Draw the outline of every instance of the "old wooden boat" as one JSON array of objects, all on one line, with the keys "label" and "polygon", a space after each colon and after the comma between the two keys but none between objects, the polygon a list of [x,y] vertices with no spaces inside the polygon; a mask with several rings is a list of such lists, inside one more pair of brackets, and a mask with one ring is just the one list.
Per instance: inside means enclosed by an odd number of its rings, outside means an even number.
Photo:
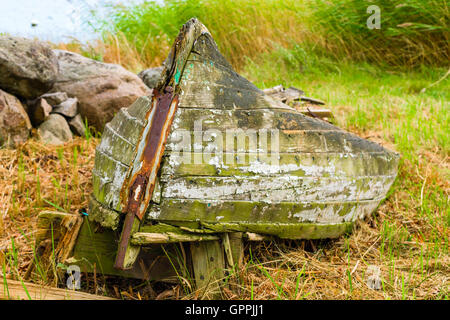
[{"label": "old wooden boat", "polygon": [[[267,236],[292,239],[335,238],[350,230],[354,222],[372,213],[384,198],[396,177],[399,155],[373,142],[361,138],[321,120],[306,116],[285,104],[274,100],[236,72],[222,55],[208,30],[195,19],[191,19],[183,28],[170,54],[156,90],[162,92],[170,86],[176,96],[177,105],[156,177],[156,183],[142,219],[133,224],[130,230],[129,243],[123,269],[136,268],[135,262],[141,249],[157,244],[184,241],[203,241],[210,243],[226,235],[225,244],[237,234],[245,238],[263,238]],[[118,238],[124,223],[123,191],[132,168],[150,117],[159,98],[144,96],[127,108],[123,108],[105,128],[96,152],[93,174],[93,192],[88,213],[90,222],[101,226],[110,233],[107,256],[110,262],[116,254]],[[74,255],[79,262],[88,255],[84,240],[78,240]],[[227,261],[227,251],[209,246],[206,255],[221,251]],[[131,274],[122,270],[119,274]]]}]

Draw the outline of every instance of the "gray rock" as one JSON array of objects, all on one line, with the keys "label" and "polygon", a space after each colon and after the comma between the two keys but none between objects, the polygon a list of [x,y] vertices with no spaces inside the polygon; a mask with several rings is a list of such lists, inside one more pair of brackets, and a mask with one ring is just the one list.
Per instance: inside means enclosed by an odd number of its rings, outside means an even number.
[{"label": "gray rock", "polygon": [[36,100],[31,105],[29,113],[30,113],[32,122],[36,126],[40,124],[46,120],[52,111],[52,106],[44,99],[41,98]]},{"label": "gray rock", "polygon": [[25,142],[28,138],[32,127],[28,116],[21,102],[14,96],[0,90],[0,146],[5,145],[9,147],[13,147],[21,143]]},{"label": "gray rock", "polygon": [[82,118],[80,114],[77,114],[74,118],[70,119],[68,123],[73,133],[74,133],[80,136],[84,136],[85,134],[85,125]]},{"label": "gray rock", "polygon": [[78,111],[78,110],[77,106],[78,102],[77,98],[70,98],[58,105],[53,108],[53,113],[58,113],[62,115],[70,118],[75,117]]},{"label": "gray rock", "polygon": [[4,35],[0,35],[0,88],[15,95],[28,99],[33,99],[45,93],[51,89],[58,73],[58,62],[56,56],[47,44],[34,40],[19,37],[15,37]]},{"label": "gray rock", "polygon": [[65,92],[71,97],[77,97],[79,112],[83,118],[87,118],[89,124],[99,131],[102,131],[105,124],[110,121],[118,110],[123,107],[127,107],[131,104],[139,97],[144,95],[148,95],[150,91],[138,76],[126,70],[119,65],[102,63],[71,52],[59,50],[54,50],[59,62],[60,71],[53,88],[51,92],[56,92],[60,91]]},{"label": "gray rock", "polygon": [[38,129],[38,135],[40,139],[46,143],[54,145],[59,145],[63,144],[68,141],[72,140],[73,136],[69,126],[67,122],[64,117],[58,114],[50,114],[47,120],[40,125]]},{"label": "gray rock", "polygon": [[47,93],[41,96],[40,98],[42,98],[46,100],[51,106],[55,106],[60,104],[66,100],[68,99],[68,95],[64,92],[56,92],[54,93]]},{"label": "gray rock", "polygon": [[154,89],[161,77],[161,74],[163,70],[163,66],[159,67],[151,68],[141,71],[138,75],[149,88]]}]

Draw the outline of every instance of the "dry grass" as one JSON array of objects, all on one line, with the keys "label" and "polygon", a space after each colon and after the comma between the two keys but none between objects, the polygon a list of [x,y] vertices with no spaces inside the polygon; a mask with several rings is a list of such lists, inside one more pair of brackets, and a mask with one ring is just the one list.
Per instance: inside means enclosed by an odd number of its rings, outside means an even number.
[{"label": "dry grass", "polygon": [[[429,195],[434,187],[449,191],[449,182],[435,169],[444,165],[448,170],[448,161],[433,153],[425,153],[418,166],[404,161],[393,193],[374,215],[358,223],[352,234],[335,240],[309,241],[282,241],[247,245],[244,267],[236,274],[240,277],[239,290],[224,290],[224,298],[233,299],[447,299],[450,279],[449,266],[448,243],[441,243],[448,240],[448,229],[439,223],[434,224],[419,211],[424,199],[412,199],[411,194]],[[0,150],[0,188],[1,192],[0,247],[4,253],[16,250],[17,261],[6,265],[6,275],[21,280],[33,258],[33,236],[37,213],[45,208],[54,209],[50,202],[68,212],[75,212],[87,206],[87,198],[91,190],[91,171],[94,160],[94,149],[99,139],[78,138],[62,147],[48,147],[33,139],[17,150]],[[185,296],[180,285],[171,286],[103,277],[94,284],[91,276],[87,276],[85,288],[92,292],[94,287],[97,292],[127,299],[178,299],[198,298],[198,291]],[[380,267],[383,286],[381,290],[373,290],[366,285],[367,271],[370,264]],[[436,209],[434,219],[444,218],[446,212]],[[410,185],[402,186],[404,179],[414,181],[414,188]],[[34,280],[43,282],[36,274]],[[55,281],[49,277],[48,282]]]},{"label": "dry grass", "polygon": [[[244,65],[247,59],[253,59],[262,53],[270,51],[276,46],[286,46],[317,38],[308,30],[303,6],[296,1],[289,0],[284,3],[270,0],[266,1],[240,0],[238,4],[234,1],[213,1],[191,1],[191,4],[175,3],[163,9],[151,3],[129,8],[118,6],[115,12],[104,25],[102,41],[95,41],[86,45],[76,41],[54,45],[55,48],[73,51],[89,57],[111,63],[121,64],[127,69],[137,73],[146,68],[160,66],[166,57],[171,45],[181,26],[189,19],[193,17],[199,18],[211,32],[221,51],[234,67],[238,70]],[[172,23],[167,23],[170,18]],[[114,31],[109,29],[116,27]]]},{"label": "dry grass", "polygon": [[[410,194],[421,190],[402,189],[397,181],[396,190],[374,215],[357,224],[352,234],[334,241],[322,241],[318,242],[304,241],[299,243],[291,242],[260,244],[252,248],[254,255],[259,257],[255,269],[255,261],[250,261],[246,264],[250,271],[245,278],[246,299],[252,295],[257,299],[297,299],[301,298],[314,299],[448,299],[450,280],[448,246],[448,229],[443,226],[436,226],[410,206],[421,206],[415,201],[411,201]],[[415,168],[409,164],[404,164],[401,169],[399,181],[412,170],[425,174],[431,184],[442,184],[448,192],[450,184],[438,177],[436,171],[427,170],[425,163]],[[366,285],[368,266],[376,266],[380,268],[383,285],[381,290],[372,290]],[[446,211],[435,211],[435,218],[445,220]],[[265,268],[273,280],[260,270],[261,266]],[[252,280],[254,291],[250,291]],[[424,182],[417,176],[418,182]]]},{"label": "dry grass", "polygon": [[64,43],[52,44],[53,48],[75,52],[93,59],[100,60],[106,63],[112,63],[121,65],[127,69],[137,73],[147,68],[161,66],[169,51],[171,46],[168,41],[162,40],[152,44],[152,50],[140,50],[128,40],[120,31],[119,33],[106,35],[104,41],[98,40],[86,44],[75,41]]},{"label": "dry grass", "polygon": [[[34,256],[34,242],[35,226],[39,212],[45,209],[74,212],[87,207],[89,192],[91,188],[91,174],[95,152],[96,139],[75,138],[75,140],[60,147],[54,147],[46,145],[34,139],[30,140],[17,149],[0,149],[0,265],[5,267],[4,272],[10,276],[19,279],[23,277]],[[41,277],[34,277],[38,281],[43,281]],[[5,263],[8,257],[10,263]],[[51,281],[55,279],[47,279]]]}]

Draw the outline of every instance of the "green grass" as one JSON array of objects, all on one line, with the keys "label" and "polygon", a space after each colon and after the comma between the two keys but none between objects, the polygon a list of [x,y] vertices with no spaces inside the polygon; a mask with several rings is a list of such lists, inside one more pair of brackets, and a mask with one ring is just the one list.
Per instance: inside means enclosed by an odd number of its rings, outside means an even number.
[{"label": "green grass", "polygon": [[[148,1],[143,3],[111,6],[107,16],[100,18],[94,15],[92,19],[98,31],[102,32],[104,41],[117,59],[117,51],[121,51],[125,59],[118,58],[121,63],[136,66],[136,58],[128,56],[122,49],[130,50],[139,56],[139,63],[147,65],[161,64],[165,57],[168,48],[175,38],[181,26],[192,17],[196,17],[205,24],[212,34],[225,57],[238,69],[243,65],[245,57],[254,58],[278,45],[288,47],[300,43],[305,47],[314,48],[314,52],[337,58],[405,66],[418,66],[422,64],[447,66],[450,57],[449,46],[449,8],[447,0],[378,0],[369,2],[356,0],[319,1],[291,0],[277,1],[271,0],[166,0],[162,2]],[[367,21],[371,14],[366,11],[371,4],[380,7],[381,21],[381,29],[368,29]],[[81,51],[100,60],[105,55],[89,48]]]},{"label": "green grass", "polygon": [[[312,28],[315,32],[328,35],[321,44],[337,57],[381,63],[389,63],[393,65],[402,65],[417,66],[424,63],[444,66],[448,65],[449,55],[449,49],[448,45],[450,28],[449,23],[450,19],[449,3],[445,0],[377,0],[373,1],[347,0],[334,0],[330,6],[330,1],[324,0],[308,2],[313,19]],[[380,29],[368,29],[366,22],[372,12],[367,13],[368,5],[376,5],[380,11]]]},{"label": "green grass", "polygon": [[423,67],[419,70],[407,71],[386,67],[380,67],[365,63],[340,62],[330,58],[320,58],[304,54],[300,47],[289,50],[282,48],[259,58],[257,62],[248,61],[243,73],[260,88],[265,88],[280,84],[301,88],[308,95],[325,101],[337,115],[340,126],[349,129],[355,129],[363,134],[375,131],[384,139],[394,144],[404,159],[414,161],[422,150],[437,151],[443,156],[448,156],[450,149],[448,131],[450,123],[449,103],[450,93],[449,78],[421,93],[422,89],[435,82],[447,72],[446,68],[433,68]]}]

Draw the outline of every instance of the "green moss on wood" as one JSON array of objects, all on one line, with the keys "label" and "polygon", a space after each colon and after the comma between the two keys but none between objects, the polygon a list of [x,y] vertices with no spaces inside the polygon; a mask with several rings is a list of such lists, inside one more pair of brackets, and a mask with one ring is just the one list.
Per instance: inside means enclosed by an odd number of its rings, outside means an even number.
[{"label": "green moss on wood", "polygon": [[109,228],[113,230],[117,230],[120,220],[120,214],[117,212],[106,207],[96,200],[94,196],[91,195],[89,206],[89,220],[99,223],[102,227]]}]

